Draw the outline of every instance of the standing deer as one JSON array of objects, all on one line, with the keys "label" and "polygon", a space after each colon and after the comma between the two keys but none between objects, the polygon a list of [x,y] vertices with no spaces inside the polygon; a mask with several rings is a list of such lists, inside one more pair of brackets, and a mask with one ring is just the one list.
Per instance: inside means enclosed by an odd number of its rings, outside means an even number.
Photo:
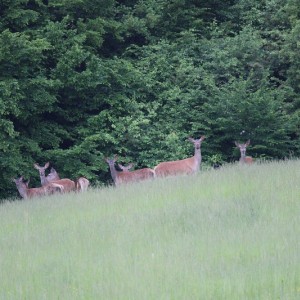
[{"label": "standing deer", "polygon": [[53,182],[38,188],[29,188],[29,181],[25,182],[23,176],[19,177],[21,178],[13,179],[13,180],[16,184],[18,190],[22,198],[26,199],[36,197],[40,197],[56,193],[57,192],[63,192],[64,188],[64,186],[60,184],[56,183]]},{"label": "standing deer", "polygon": [[146,168],[130,172],[129,170],[132,166],[132,164],[127,167],[124,167],[125,171],[117,171],[115,168],[115,163],[117,160],[117,155],[115,155],[113,159],[104,158],[106,159],[104,160],[108,163],[110,170],[112,178],[116,186],[127,183],[140,181],[143,180],[149,179],[154,177],[154,172],[152,169]]},{"label": "standing deer", "polygon": [[60,179],[59,175],[53,167],[52,167],[50,172],[46,177],[45,175],[45,171],[49,166],[49,162],[47,162],[44,167],[39,166],[38,164],[34,164],[34,167],[38,170],[40,175],[41,183],[43,185],[47,184],[51,182],[57,182],[61,180],[63,180],[62,184],[66,184],[67,185],[65,191],[70,191],[74,190],[84,192],[82,191],[86,191],[90,183],[89,180],[83,177],[78,178],[74,184],[73,186],[73,181],[69,179]]},{"label": "standing deer", "polygon": [[249,139],[246,143],[242,144],[239,143],[235,141],[235,145],[240,149],[241,156],[239,162],[243,164],[245,163],[246,164],[252,164],[253,162],[253,158],[250,156],[246,156],[246,148],[250,145],[250,141]]},{"label": "standing deer", "polygon": [[154,169],[156,177],[173,176],[181,174],[194,174],[198,172],[202,160],[201,151],[201,146],[202,142],[205,138],[205,136],[201,136],[201,138],[199,139],[188,138],[188,140],[194,144],[194,156],[181,160],[174,161],[170,161],[159,163]]}]

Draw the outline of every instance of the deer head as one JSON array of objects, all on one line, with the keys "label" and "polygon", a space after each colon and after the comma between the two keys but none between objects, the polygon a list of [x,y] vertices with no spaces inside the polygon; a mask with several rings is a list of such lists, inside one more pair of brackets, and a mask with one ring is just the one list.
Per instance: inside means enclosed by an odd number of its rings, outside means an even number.
[{"label": "deer head", "polygon": [[56,170],[52,167],[49,174],[46,176],[47,181],[50,182],[55,180],[59,180],[60,179],[59,175]]},{"label": "deer head", "polygon": [[41,183],[43,185],[47,184],[48,182],[45,175],[45,171],[49,166],[49,162],[47,162],[44,167],[39,166],[37,163],[34,164],[34,168],[38,170],[39,172]]},{"label": "deer head", "polygon": [[242,158],[246,157],[246,150],[247,148],[250,144],[250,139],[245,143],[239,143],[236,141],[235,140],[235,145],[240,149],[241,157]]},{"label": "deer head", "polygon": [[205,136],[201,136],[200,139],[194,139],[190,137],[187,139],[194,144],[195,148],[195,149],[199,149],[201,148],[201,144],[202,142],[205,138]]}]

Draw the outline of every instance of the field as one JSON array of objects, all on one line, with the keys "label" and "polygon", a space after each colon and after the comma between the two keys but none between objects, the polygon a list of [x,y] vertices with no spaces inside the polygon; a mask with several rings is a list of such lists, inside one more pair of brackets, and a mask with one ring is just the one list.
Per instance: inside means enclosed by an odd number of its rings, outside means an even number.
[{"label": "field", "polygon": [[4,202],[0,207],[0,299],[199,299],[300,299],[300,160],[245,166],[231,165],[219,170],[210,170],[191,177],[186,176],[145,182],[116,188],[112,187],[91,190],[84,194],[72,194],[25,201]]}]

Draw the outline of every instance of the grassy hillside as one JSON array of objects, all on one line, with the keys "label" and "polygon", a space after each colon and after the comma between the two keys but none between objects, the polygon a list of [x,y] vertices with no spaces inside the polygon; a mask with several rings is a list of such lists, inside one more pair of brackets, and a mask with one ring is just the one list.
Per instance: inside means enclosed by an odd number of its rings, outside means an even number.
[{"label": "grassy hillside", "polygon": [[300,161],[283,162],[249,166],[229,166],[220,170],[207,171],[193,177],[168,178],[116,188],[94,189],[85,194],[74,194],[24,201],[6,202],[0,206],[0,299],[194,299],[300,299]]}]

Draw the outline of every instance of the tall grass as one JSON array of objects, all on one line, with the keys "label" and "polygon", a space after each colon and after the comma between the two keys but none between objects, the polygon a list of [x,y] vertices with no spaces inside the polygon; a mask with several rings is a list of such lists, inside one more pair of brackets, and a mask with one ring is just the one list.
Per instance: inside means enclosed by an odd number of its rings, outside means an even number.
[{"label": "tall grass", "polygon": [[229,166],[220,170],[203,172],[196,176],[187,176],[157,180],[115,188],[94,189],[84,194],[74,194],[24,201],[6,202],[0,206],[0,299],[200,299],[300,299],[300,161],[287,161],[251,166]]}]

